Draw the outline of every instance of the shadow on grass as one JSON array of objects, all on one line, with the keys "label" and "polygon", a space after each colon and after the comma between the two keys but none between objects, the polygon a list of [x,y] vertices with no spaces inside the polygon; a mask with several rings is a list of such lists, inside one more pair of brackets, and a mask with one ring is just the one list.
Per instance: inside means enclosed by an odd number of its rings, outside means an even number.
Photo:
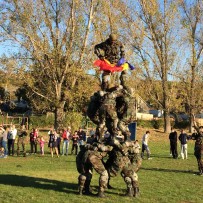
[{"label": "shadow on grass", "polygon": [[194,174],[194,171],[192,170],[182,170],[170,169],[156,168],[147,168],[141,167],[141,170],[143,170],[156,171],[167,172],[182,173]]},{"label": "shadow on grass", "polygon": [[41,189],[58,191],[59,192],[63,192],[77,194],[78,192],[78,185],[71,183],[64,182],[60,181],[42,178],[33,177],[16,175],[4,174],[0,174],[0,184],[15,186],[25,187],[29,187]]}]

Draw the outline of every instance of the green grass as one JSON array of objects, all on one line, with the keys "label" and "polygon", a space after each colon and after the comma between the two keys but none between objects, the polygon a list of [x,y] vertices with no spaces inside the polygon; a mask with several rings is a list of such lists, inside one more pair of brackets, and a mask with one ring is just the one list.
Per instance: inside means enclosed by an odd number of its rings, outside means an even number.
[{"label": "green grass", "polygon": [[[116,203],[131,202],[154,203],[158,202],[163,203],[199,203],[203,202],[203,177],[193,175],[197,170],[197,165],[196,160],[193,154],[194,142],[190,141],[188,145],[188,160],[183,160],[181,159],[175,160],[169,157],[169,143],[165,140],[161,138],[156,141],[151,141],[149,145],[152,153],[152,160],[143,160],[142,167],[138,173],[139,177],[140,191],[140,196],[137,198],[133,198],[123,197],[126,187],[124,182],[120,175],[117,177],[111,179],[111,185],[116,189],[107,190],[106,192],[107,198],[102,199],[90,196],[78,196],[77,191],[78,186],[77,183],[78,173],[75,164],[75,156],[73,155],[57,157],[51,158],[47,148],[47,152],[44,157],[37,155],[32,155],[25,157],[9,157],[6,159],[0,159],[0,202],[3,203],[11,202],[32,203],[50,203],[54,202],[87,203],[92,202],[103,203]],[[99,176],[94,172],[92,183],[93,192],[96,194],[97,190]]]}]

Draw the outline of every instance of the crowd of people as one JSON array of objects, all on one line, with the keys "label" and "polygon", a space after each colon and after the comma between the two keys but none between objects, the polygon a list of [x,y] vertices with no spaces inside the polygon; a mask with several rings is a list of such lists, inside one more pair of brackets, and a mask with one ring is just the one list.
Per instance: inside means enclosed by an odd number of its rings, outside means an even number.
[{"label": "crowd of people", "polygon": [[[86,133],[80,126],[79,130],[78,130],[73,133],[71,131],[71,127],[64,128],[58,132],[53,128],[49,129],[47,136],[43,136],[44,133],[40,133],[37,128],[33,128],[30,132],[26,129],[24,125],[20,126],[20,129],[17,129],[15,125],[8,126],[0,126],[0,146],[1,151],[0,158],[6,158],[9,156],[14,156],[15,154],[18,156],[23,155],[25,158],[27,155],[38,154],[44,156],[45,152],[45,144],[47,144],[50,150],[50,153],[53,158],[55,153],[57,157],[66,155],[67,157],[69,148],[69,144],[72,143],[71,154],[78,155],[79,147],[84,144],[86,137]],[[28,146],[31,148],[28,150]]]}]

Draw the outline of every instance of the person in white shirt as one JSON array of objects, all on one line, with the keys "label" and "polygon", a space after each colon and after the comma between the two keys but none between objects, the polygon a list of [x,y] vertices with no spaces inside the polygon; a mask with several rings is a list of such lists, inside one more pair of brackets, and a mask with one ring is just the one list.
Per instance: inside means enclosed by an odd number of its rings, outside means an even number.
[{"label": "person in white shirt", "polygon": [[17,128],[16,130],[15,125],[12,125],[9,132],[8,133],[8,155],[10,155],[11,151],[11,147],[12,149],[12,156],[14,156],[15,145],[15,141],[17,134]]},{"label": "person in white shirt", "polygon": [[146,151],[147,153],[147,158],[150,159],[151,159],[150,156],[151,152],[150,154],[150,148],[149,150],[148,144],[150,133],[150,131],[146,131],[146,135],[145,133],[142,139],[142,151],[141,156],[143,160],[144,156],[144,152]]}]

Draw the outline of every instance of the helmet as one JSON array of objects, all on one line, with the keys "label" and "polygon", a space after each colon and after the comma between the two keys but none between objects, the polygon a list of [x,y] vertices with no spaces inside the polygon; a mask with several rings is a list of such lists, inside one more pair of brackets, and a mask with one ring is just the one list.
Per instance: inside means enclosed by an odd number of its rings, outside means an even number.
[{"label": "helmet", "polygon": [[116,41],[117,40],[117,36],[114,34],[110,34],[109,37],[110,41]]}]

